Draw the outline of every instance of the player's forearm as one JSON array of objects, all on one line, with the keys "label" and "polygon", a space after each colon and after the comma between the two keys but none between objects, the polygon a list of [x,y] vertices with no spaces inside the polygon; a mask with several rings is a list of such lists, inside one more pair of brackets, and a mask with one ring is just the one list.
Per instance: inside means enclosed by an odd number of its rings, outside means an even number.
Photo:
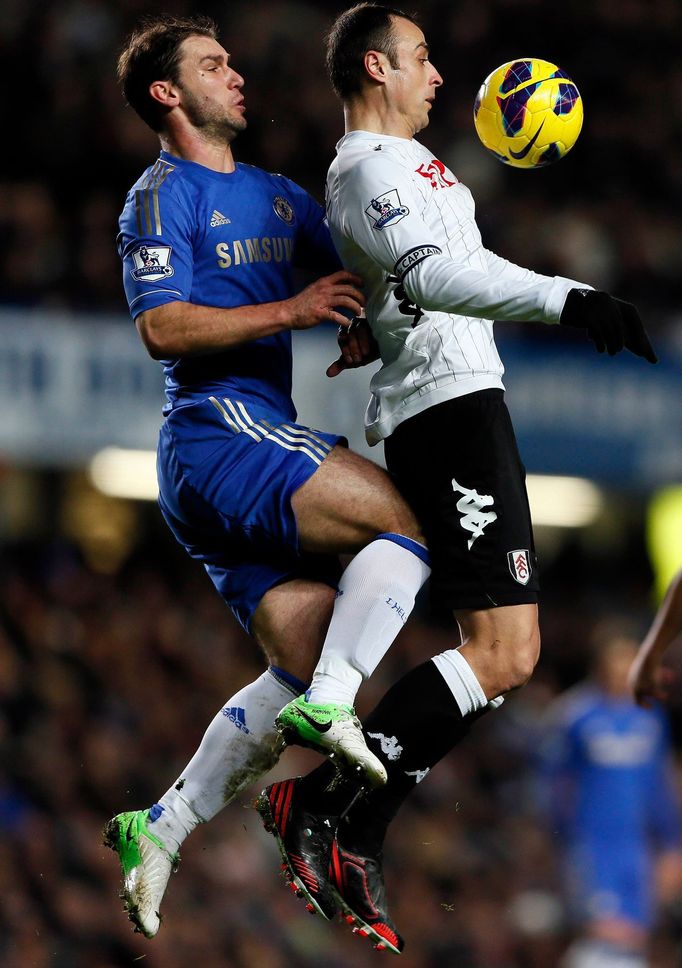
[{"label": "player's forearm", "polygon": [[682,631],[682,571],[680,571],[672,582],[652,624],[640,647],[640,655],[657,659],[661,657],[672,642]]},{"label": "player's forearm", "polygon": [[480,318],[516,321],[558,322],[568,291],[583,284],[560,277],[547,277],[507,262],[490,253],[485,253],[490,258],[488,271],[473,268],[460,264],[445,256],[430,256],[410,270],[404,278],[404,288],[412,300],[422,308]]},{"label": "player's forearm", "polygon": [[279,333],[291,327],[292,319],[288,308],[289,300],[231,308],[208,307],[177,301],[145,311],[136,318],[136,325],[147,350],[154,359],[206,354],[225,350],[243,343]]}]

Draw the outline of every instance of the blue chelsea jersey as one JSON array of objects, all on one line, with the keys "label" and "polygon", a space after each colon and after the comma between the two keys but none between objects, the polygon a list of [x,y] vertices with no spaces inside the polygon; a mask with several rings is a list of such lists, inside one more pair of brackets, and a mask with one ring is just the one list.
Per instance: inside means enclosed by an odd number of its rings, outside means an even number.
[{"label": "blue chelsea jersey", "polygon": [[[124,288],[133,319],[143,311],[174,301],[225,308],[284,300],[295,294],[294,265],[324,274],[340,268],[321,207],[304,190],[285,177],[239,163],[233,173],[221,173],[162,152],[159,158],[129,191],[119,224],[118,248],[123,262]],[[292,420],[296,415],[291,397],[292,379],[291,333],[286,331],[215,353],[163,360],[167,398],[166,413],[176,406],[214,394],[253,399]]]},{"label": "blue chelsea jersey", "polygon": [[555,706],[558,713],[543,750],[544,767],[552,788],[553,821],[566,840],[595,839],[638,847],[642,837],[650,836],[662,846],[678,847],[681,837],[680,816],[672,776],[672,752],[667,721],[661,708],[641,709],[631,701],[609,698],[594,687],[579,686],[569,691]]}]

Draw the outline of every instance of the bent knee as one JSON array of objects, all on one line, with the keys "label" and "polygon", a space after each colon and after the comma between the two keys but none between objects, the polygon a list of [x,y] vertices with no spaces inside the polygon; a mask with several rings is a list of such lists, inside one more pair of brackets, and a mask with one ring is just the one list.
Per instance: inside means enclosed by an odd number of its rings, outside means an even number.
[{"label": "bent knee", "polygon": [[420,525],[410,508],[405,504],[395,516],[391,525],[383,531],[401,535],[421,544],[426,546],[426,541]]},{"label": "bent knee", "polygon": [[539,641],[536,649],[530,647],[520,648],[509,658],[508,667],[506,670],[506,685],[505,692],[512,691],[521,687],[527,683],[531,678],[537,663],[539,656]]},{"label": "bent knee", "polygon": [[528,682],[533,673],[539,658],[540,650],[540,635],[539,630],[536,626],[522,636],[517,636],[511,640],[505,652],[505,663],[504,678],[505,692],[520,688]]},{"label": "bent knee", "polygon": [[[378,533],[390,533],[399,534],[425,545],[426,541],[420,524],[414,511],[389,477],[385,475],[384,480],[385,486],[384,499],[380,506],[371,509],[371,520],[370,527],[375,527]],[[371,508],[367,506],[367,512]]]},{"label": "bent knee", "polygon": [[488,697],[495,697],[520,688],[531,678],[539,657],[540,649],[540,634],[536,619],[537,613],[535,609],[529,612],[524,605],[524,616],[511,608],[505,613],[494,611],[458,616],[464,639],[462,650],[475,671]]}]

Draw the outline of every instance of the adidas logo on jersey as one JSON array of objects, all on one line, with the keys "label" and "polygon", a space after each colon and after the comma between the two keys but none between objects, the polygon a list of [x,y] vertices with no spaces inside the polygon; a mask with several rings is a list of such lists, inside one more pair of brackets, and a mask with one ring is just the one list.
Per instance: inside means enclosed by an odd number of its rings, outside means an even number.
[{"label": "adidas logo on jersey", "polygon": [[216,227],[224,225],[231,224],[231,220],[218,211],[214,209],[210,222],[210,227]]},{"label": "adidas logo on jersey", "polygon": [[245,710],[241,707],[224,707],[222,710],[222,714],[226,717],[240,730],[247,734],[251,731],[246,727],[245,716]]}]

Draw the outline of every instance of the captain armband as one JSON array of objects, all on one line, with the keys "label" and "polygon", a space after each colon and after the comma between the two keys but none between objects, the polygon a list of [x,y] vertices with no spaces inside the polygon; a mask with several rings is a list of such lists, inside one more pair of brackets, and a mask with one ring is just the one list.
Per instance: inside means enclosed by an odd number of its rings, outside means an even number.
[{"label": "captain armband", "polygon": [[394,272],[401,282],[410,270],[423,261],[433,255],[442,255],[442,250],[438,246],[432,245],[420,245],[409,250],[395,263]]}]

